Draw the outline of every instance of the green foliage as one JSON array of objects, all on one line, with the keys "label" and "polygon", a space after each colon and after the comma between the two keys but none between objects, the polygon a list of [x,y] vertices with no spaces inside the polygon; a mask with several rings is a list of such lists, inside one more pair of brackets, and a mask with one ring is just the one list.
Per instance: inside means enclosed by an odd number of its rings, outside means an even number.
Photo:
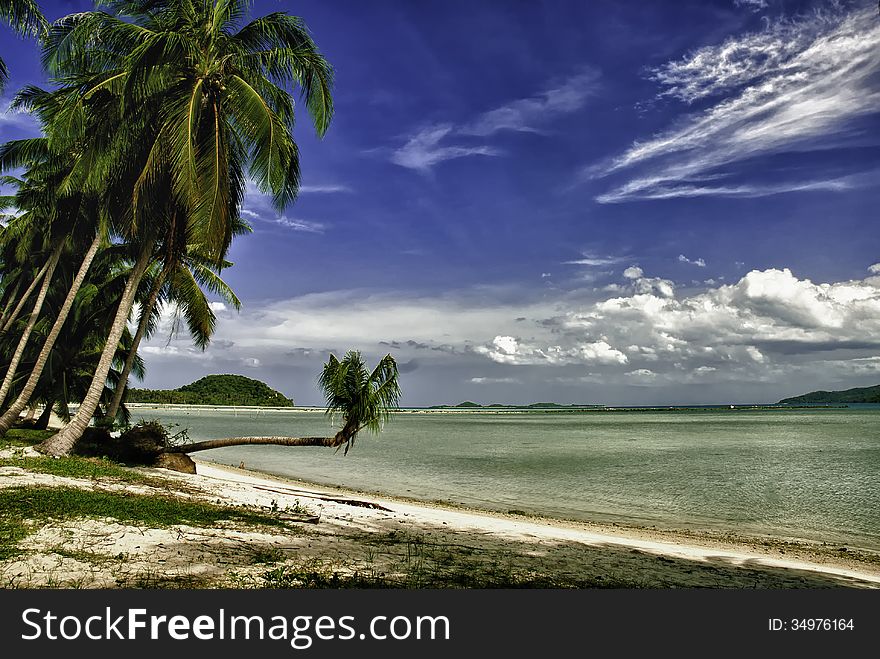
[{"label": "green foliage", "polygon": [[384,423],[390,420],[392,411],[397,408],[401,393],[398,381],[399,374],[396,362],[390,354],[383,357],[372,372],[368,371],[361,355],[356,351],[348,351],[341,361],[331,354],[319,378],[319,384],[326,398],[326,413],[331,419],[340,414],[344,424],[342,432],[346,439],[346,454],[360,429],[366,429],[375,434],[379,433]]},{"label": "green foliage", "polygon": [[3,438],[0,438],[0,448],[4,448],[9,446],[20,447],[32,446],[40,443],[57,432],[53,430],[43,430],[21,429],[13,428],[7,432]]},{"label": "green foliage", "polygon": [[174,390],[129,389],[127,402],[144,403],[243,406],[292,407],[294,402],[264,383],[253,379],[238,375],[211,375]]}]

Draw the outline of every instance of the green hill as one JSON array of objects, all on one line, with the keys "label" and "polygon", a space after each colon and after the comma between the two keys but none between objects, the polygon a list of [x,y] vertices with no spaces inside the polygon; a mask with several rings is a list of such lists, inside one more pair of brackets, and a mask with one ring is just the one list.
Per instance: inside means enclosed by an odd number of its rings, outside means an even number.
[{"label": "green hill", "polygon": [[128,389],[127,402],[140,403],[244,406],[292,407],[294,402],[281,393],[272,389],[263,382],[242,376],[225,374],[206,376],[192,383],[173,390]]},{"label": "green hill", "polygon": [[841,391],[815,391],[799,396],[783,399],[777,404],[809,404],[832,403],[880,403],[880,385],[875,386],[849,389]]}]

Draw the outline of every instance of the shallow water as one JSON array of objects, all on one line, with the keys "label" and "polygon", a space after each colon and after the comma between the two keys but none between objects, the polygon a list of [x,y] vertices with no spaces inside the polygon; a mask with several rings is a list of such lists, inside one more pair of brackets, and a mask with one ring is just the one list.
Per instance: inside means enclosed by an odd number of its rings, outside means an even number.
[{"label": "shallow water", "polygon": [[[320,483],[425,500],[443,500],[494,510],[512,510],[587,521],[615,521],[668,528],[721,529],[880,547],[880,408],[796,410],[549,413],[411,413],[397,415],[379,436],[362,435],[348,456],[322,448],[238,447],[200,453],[197,457]],[[178,423],[195,440],[247,435],[332,435],[334,431],[321,413],[294,411],[157,410],[133,409],[133,418],[160,418],[165,423]]]}]

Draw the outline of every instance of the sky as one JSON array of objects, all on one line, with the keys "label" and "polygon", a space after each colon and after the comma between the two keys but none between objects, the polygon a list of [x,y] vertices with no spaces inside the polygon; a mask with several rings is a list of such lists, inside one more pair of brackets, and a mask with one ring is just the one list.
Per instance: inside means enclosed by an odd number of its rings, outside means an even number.
[{"label": "sky", "polygon": [[[835,389],[880,384],[880,18],[875,0],[792,2],[777,0],[654,1],[508,0],[258,0],[252,15],[281,10],[302,17],[335,71],[335,119],[323,140],[315,137],[303,108],[296,127],[304,181],[298,199],[281,214],[251,185],[241,211],[255,231],[236,240],[223,276],[243,301],[240,313],[216,300],[217,330],[208,350],[197,350],[166,308],[161,329],[141,347],[148,371],[142,387],[175,388],[210,373],[236,373],[263,380],[304,406],[322,403],[315,381],[328,355],[359,349],[370,364],[390,352],[401,367],[402,405],[556,402],[618,405],[763,403],[817,389]],[[23,83],[46,84],[36,45],[0,26],[0,53],[12,72],[0,109]],[[29,115],[0,113],[0,141],[37,133]],[[39,2],[49,19],[92,8],[89,2]]]}]

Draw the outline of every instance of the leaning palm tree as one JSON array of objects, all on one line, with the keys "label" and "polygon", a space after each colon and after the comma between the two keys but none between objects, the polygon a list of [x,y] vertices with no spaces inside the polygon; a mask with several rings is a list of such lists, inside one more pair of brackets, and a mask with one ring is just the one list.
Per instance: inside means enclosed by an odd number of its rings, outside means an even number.
[{"label": "leaning palm tree", "polygon": [[[171,216],[168,226],[185,221],[191,242],[200,243],[219,265],[229,246],[242,199],[246,171],[263,192],[271,193],[279,210],[295,199],[299,185],[299,152],[293,137],[294,103],[289,87],[298,86],[319,136],[327,130],[333,111],[331,96],[332,69],[320,53],[300,19],[279,12],[258,18],[239,28],[249,6],[247,0],[119,0],[105,3],[116,15],[101,11],[74,15],[56,22],[45,40],[44,61],[53,74],[77,86],[69,116],[75,119],[84,99],[100,104],[103,97],[118,98],[124,129],[108,144],[121,155],[109,172],[127,170],[121,180],[130,177],[127,200],[131,234],[140,240],[142,247],[90,389],[72,422],[37,448],[51,454],[68,454],[88,425],[96,409],[117,343],[126,325],[137,290],[161,236],[161,227],[150,224],[169,185],[174,199],[163,211]],[[104,175],[102,168],[92,168],[93,176]]]},{"label": "leaning palm tree", "polygon": [[377,435],[398,405],[400,394],[398,369],[394,359],[390,354],[383,357],[372,372],[368,370],[359,352],[350,350],[340,361],[332,354],[319,377],[319,383],[326,400],[326,413],[332,421],[338,418],[342,421],[341,428],[333,437],[291,437],[277,436],[255,437],[241,437],[202,441],[168,448],[165,453],[190,453],[203,450],[242,445],[313,446],[344,448],[344,455],[352,447],[359,432],[364,429]]},{"label": "leaning palm tree", "polygon": [[[45,32],[47,23],[38,6],[34,0],[0,0],[0,20],[10,25],[13,30],[24,36],[39,36]],[[8,79],[8,69],[4,61],[0,57],[0,92],[2,92]]]}]

